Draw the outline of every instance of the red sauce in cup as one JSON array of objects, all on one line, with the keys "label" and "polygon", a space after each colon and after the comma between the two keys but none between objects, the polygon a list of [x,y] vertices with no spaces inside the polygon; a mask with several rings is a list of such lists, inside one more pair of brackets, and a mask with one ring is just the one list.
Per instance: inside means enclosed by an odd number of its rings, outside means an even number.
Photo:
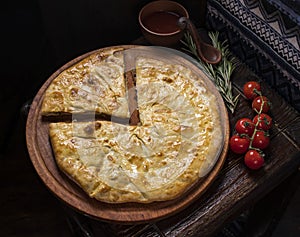
[{"label": "red sauce in cup", "polygon": [[161,11],[157,12],[155,12],[151,14],[144,18],[143,23],[145,27],[149,30],[153,32],[165,34],[175,32],[181,29],[179,27],[178,25],[178,21],[180,17],[179,15],[173,12]]}]

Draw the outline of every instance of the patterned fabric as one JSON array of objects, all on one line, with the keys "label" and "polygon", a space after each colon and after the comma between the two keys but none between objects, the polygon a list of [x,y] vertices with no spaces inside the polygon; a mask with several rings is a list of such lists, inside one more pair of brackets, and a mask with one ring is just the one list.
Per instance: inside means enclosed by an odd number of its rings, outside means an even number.
[{"label": "patterned fabric", "polygon": [[300,10],[300,0],[285,0],[284,3],[278,0],[208,0],[208,9],[207,22],[209,27],[220,32],[222,37],[228,40],[233,53],[249,66],[261,78],[266,81],[293,106],[300,111],[300,18],[299,14]]}]

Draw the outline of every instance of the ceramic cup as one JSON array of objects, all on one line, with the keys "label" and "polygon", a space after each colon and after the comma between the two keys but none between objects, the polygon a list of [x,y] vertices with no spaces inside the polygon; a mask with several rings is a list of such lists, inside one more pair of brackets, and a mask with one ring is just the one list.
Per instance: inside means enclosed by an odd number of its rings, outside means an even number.
[{"label": "ceramic cup", "polygon": [[154,45],[163,46],[174,46],[178,44],[183,35],[183,31],[178,25],[178,21],[180,17],[189,17],[187,10],[183,6],[176,2],[173,1],[161,0],[151,2],[146,5],[140,10],[138,18],[141,29],[142,32],[147,41]]}]

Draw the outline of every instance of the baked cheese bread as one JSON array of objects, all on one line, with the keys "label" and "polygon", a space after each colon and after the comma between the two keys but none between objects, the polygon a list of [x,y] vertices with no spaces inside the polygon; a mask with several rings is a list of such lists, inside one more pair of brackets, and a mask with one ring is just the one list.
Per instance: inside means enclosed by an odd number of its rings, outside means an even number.
[{"label": "baked cheese bread", "polygon": [[98,52],[91,55],[64,71],[54,79],[46,91],[42,106],[42,115],[47,116],[54,115],[54,116],[67,114],[86,113],[93,113],[111,115],[124,118],[129,116],[125,85],[124,72],[124,67],[123,48],[115,48],[110,50]]},{"label": "baked cheese bread", "polygon": [[[114,77],[115,73],[105,74],[110,79],[94,76],[106,73],[107,67],[118,68],[118,75],[123,74],[124,67],[120,66],[123,59],[122,53],[118,52],[117,60],[113,52],[108,52],[109,56],[95,63],[89,63],[87,74],[78,74],[78,83],[71,79],[67,84],[65,78],[73,78],[67,76],[72,69],[80,67],[87,59],[77,64],[59,75],[49,87],[43,103],[44,109],[44,115],[67,112],[72,113],[83,113],[94,108],[87,105],[81,105],[79,99],[75,112],[69,100],[63,100],[63,107],[56,107],[51,105],[54,92],[60,91],[63,98],[68,97],[69,89],[77,86],[91,96],[91,102],[99,101],[99,95],[96,91],[108,91],[105,98],[101,99],[101,106],[95,107],[96,113],[104,113],[110,115],[117,115],[106,121],[79,121],[50,123],[49,130],[52,147],[58,167],[74,181],[91,197],[107,203],[120,203],[133,202],[146,203],[171,200],[185,193],[210,171],[218,158],[223,145],[223,136],[217,101],[212,92],[206,88],[204,81],[191,70],[184,65],[171,63],[165,60],[139,55],[135,58],[135,87],[140,123],[134,126],[120,123],[116,117],[129,117],[129,107],[127,98],[126,83],[124,76]],[[92,87],[86,88],[85,78],[97,78],[96,89]],[[114,107],[109,105],[113,98],[123,102]],[[94,70],[101,68],[105,68],[95,74]],[[117,61],[117,66],[111,61]],[[83,103],[87,102],[84,98]]]}]

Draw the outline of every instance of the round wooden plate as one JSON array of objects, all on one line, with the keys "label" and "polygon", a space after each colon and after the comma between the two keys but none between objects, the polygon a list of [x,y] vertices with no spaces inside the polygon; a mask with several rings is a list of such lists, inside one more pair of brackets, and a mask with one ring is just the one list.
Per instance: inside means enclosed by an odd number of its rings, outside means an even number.
[{"label": "round wooden plate", "polygon": [[[178,59],[203,78],[209,88],[215,95],[218,101],[223,128],[224,136],[224,145],[212,170],[186,193],[180,197],[171,201],[157,202],[146,204],[135,203],[113,204],[104,203],[91,198],[72,181],[58,169],[51,146],[49,138],[48,122],[43,121],[41,113],[41,106],[45,92],[50,83],[63,71],[88,56],[100,50],[96,50],[83,55],[69,62],[55,72],[44,84],[40,89],[33,101],[31,107],[27,120],[26,131],[27,148],[33,164],[38,174],[47,187],[60,199],[70,206],[83,213],[100,220],[122,223],[137,223],[148,222],[164,218],[177,213],[197,199],[208,187],[211,184],[223,165],[228,150],[229,130],[229,125],[227,112],[221,96],[213,84],[195,64],[181,53],[178,54]],[[137,46],[119,46],[125,48],[131,48]]]}]

